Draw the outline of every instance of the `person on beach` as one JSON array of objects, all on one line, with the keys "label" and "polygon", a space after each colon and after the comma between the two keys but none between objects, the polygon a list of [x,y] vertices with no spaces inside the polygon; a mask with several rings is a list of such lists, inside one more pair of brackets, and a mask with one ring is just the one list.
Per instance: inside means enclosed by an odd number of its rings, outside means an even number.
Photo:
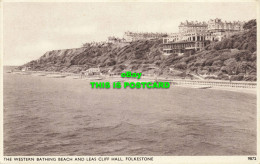
[{"label": "person on beach", "polygon": [[84,71],[81,71],[80,78],[84,78],[85,76],[85,75]]}]

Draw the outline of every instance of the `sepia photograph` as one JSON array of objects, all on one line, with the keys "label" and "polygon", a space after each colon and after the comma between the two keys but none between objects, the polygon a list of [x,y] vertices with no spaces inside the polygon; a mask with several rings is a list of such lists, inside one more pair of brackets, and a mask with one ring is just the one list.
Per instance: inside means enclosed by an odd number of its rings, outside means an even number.
[{"label": "sepia photograph", "polygon": [[3,152],[2,163],[21,162],[68,162],[97,163],[101,162],[124,163],[161,163],[160,158],[187,156],[187,163],[193,163],[188,157],[219,157],[223,156],[242,157],[245,162],[255,163],[259,162],[257,155],[257,15],[258,1],[196,1],[163,1],[159,2],[129,1],[83,1],[77,2],[67,1],[31,1],[15,2],[1,1],[2,33],[1,52],[3,61],[1,62],[2,76],[3,105],[2,110],[3,143],[1,143]]}]

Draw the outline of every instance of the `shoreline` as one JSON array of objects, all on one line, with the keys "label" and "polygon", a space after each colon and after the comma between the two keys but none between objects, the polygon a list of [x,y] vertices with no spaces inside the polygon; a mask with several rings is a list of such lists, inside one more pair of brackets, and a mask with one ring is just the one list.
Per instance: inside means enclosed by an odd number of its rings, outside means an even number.
[{"label": "shoreline", "polygon": [[[195,80],[185,79],[177,79],[167,78],[159,76],[157,79],[158,82],[169,82],[176,87],[181,87],[199,89],[208,89],[221,90],[237,92],[244,93],[257,94],[257,90],[256,87],[251,87],[247,88],[243,87],[219,86],[206,85],[208,84],[206,83],[215,83],[213,82],[219,83],[236,84],[234,83],[243,84],[252,84],[252,82],[244,81],[233,81],[230,83],[229,81],[219,80],[201,80],[193,79]],[[81,77],[81,75],[80,74],[64,72],[64,73],[53,72],[39,71],[16,71],[12,72],[5,72],[8,73],[23,75],[42,76],[44,76],[48,78],[65,78],[83,80],[87,80],[91,81],[94,80],[99,81],[120,82],[156,82],[156,77],[149,76],[145,76],[140,79],[130,78],[123,78],[119,75],[110,76],[108,75],[101,75],[87,76]],[[257,82],[253,82],[254,85]]]},{"label": "shoreline", "polygon": [[257,89],[255,88],[241,88],[225,87],[216,87],[204,88],[200,86],[196,87],[198,86],[190,85],[176,85],[175,87],[193,88],[194,89],[204,89],[217,90],[228,91],[233,92],[244,93],[257,95]]}]

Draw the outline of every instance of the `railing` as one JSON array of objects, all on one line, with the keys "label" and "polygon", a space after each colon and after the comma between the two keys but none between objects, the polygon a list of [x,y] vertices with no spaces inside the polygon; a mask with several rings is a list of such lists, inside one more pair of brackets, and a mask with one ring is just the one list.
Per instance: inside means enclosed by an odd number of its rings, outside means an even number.
[{"label": "railing", "polygon": [[198,80],[190,80],[174,79],[176,80],[172,80],[172,84],[173,83],[176,85],[201,85],[215,87],[213,86],[223,87],[227,87],[244,88],[255,88],[257,87],[257,83],[255,82],[243,82],[235,81],[231,82],[227,81],[214,81]]}]

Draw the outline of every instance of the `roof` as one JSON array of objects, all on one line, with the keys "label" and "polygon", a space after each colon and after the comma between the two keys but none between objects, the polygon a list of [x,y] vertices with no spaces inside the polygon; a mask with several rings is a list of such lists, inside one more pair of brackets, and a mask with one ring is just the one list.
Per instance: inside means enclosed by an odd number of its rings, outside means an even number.
[{"label": "roof", "polygon": [[175,44],[188,43],[195,43],[195,41],[178,41],[180,42],[176,42],[164,43],[165,44]]},{"label": "roof", "polygon": [[85,71],[90,70],[95,70],[99,69],[100,71],[100,68],[90,68]]},{"label": "roof", "polygon": [[195,26],[200,27],[204,27],[208,26],[206,22],[199,22],[195,21],[195,22],[192,21],[190,22],[186,20],[185,22],[181,22],[179,26],[179,27],[182,26],[191,26],[189,27]]}]

